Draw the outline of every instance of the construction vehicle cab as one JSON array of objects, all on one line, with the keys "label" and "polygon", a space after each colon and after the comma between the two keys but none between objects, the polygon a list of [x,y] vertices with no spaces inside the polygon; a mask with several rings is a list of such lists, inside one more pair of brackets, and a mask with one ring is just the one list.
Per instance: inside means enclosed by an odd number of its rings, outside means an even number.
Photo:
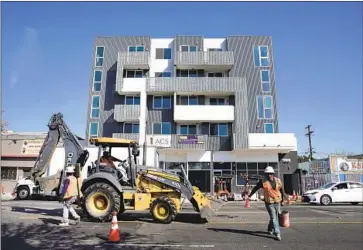
[{"label": "construction vehicle cab", "polygon": [[[83,195],[82,207],[85,213],[91,220],[102,221],[110,221],[112,218],[112,212],[115,211],[119,214],[128,210],[145,211],[149,210],[154,220],[163,223],[168,223],[172,222],[180,211],[182,206],[182,196],[191,201],[195,210],[200,213],[202,218],[206,218],[213,215],[210,198],[207,198],[197,187],[193,187],[187,179],[183,166],[179,166],[182,174],[179,175],[162,170],[158,168],[142,166],[137,164],[137,158],[139,155],[139,146],[137,141],[114,138],[93,138],[89,141],[99,148],[98,159],[88,178],[83,182],[81,190]],[[126,166],[127,170],[128,183],[125,183],[121,177],[113,171],[106,170],[107,167],[102,167],[102,151],[107,151],[111,157],[112,149],[116,147],[128,148],[128,157]]]}]

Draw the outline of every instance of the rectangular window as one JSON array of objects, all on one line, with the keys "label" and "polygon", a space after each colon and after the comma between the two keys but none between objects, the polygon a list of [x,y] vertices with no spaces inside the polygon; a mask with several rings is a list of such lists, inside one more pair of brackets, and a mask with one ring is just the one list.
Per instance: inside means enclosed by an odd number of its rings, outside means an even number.
[{"label": "rectangular window", "polygon": [[220,48],[208,48],[208,51],[222,51],[222,49]]},{"label": "rectangular window", "polygon": [[274,119],[273,116],[273,103],[272,96],[268,95],[264,95],[266,96],[257,96],[257,106],[258,118],[261,119]]},{"label": "rectangular window", "polygon": [[206,75],[209,77],[224,77],[224,73],[218,72],[210,72]]},{"label": "rectangular window", "polygon": [[196,52],[197,50],[197,46],[191,45],[181,45],[180,47],[180,51],[183,52]]},{"label": "rectangular window", "polygon": [[171,72],[155,72],[155,77],[171,77]]},{"label": "rectangular window", "polygon": [[270,74],[269,70],[262,70],[260,71],[261,83],[261,87],[263,92],[269,92],[271,91],[270,78]]},{"label": "rectangular window", "polygon": [[93,91],[96,92],[101,91],[102,75],[102,71],[100,70],[95,70],[94,72],[93,87]]},{"label": "rectangular window", "polygon": [[145,48],[144,46],[129,46],[128,49],[129,52],[144,52]]},{"label": "rectangular window", "polygon": [[269,59],[268,46],[254,46],[253,50],[254,56],[254,62],[255,66],[264,67],[270,66],[269,65]]},{"label": "rectangular window", "polygon": [[126,73],[126,78],[143,78],[144,75],[142,70],[127,70]]},{"label": "rectangular window", "polygon": [[199,97],[197,96],[180,96],[180,105],[198,105],[199,103]]},{"label": "rectangular window", "polygon": [[266,123],[264,124],[265,132],[266,133],[274,133],[274,124],[272,123]]},{"label": "rectangular window", "polygon": [[99,118],[100,114],[100,96],[92,96],[91,113],[91,118]]},{"label": "rectangular window", "polygon": [[103,46],[97,46],[96,48],[95,63],[95,67],[101,67],[103,66],[104,54],[105,47]]},{"label": "rectangular window", "polygon": [[195,125],[180,125],[179,134],[182,135],[196,135],[197,133],[197,126]]},{"label": "rectangular window", "polygon": [[171,96],[154,96],[153,99],[153,108],[156,109],[170,109],[171,107]]},{"label": "rectangular window", "polygon": [[228,136],[228,124],[224,123],[221,123],[217,124],[210,124],[209,129],[209,135],[214,136]]},{"label": "rectangular window", "polygon": [[134,133],[138,134],[139,132],[139,124],[135,123],[124,123],[124,133],[129,133],[127,134]]},{"label": "rectangular window", "polygon": [[138,96],[126,96],[125,100],[125,104],[128,105],[140,105],[140,97]]},{"label": "rectangular window", "polygon": [[226,102],[224,98],[210,98],[210,105],[226,105]]},{"label": "rectangular window", "polygon": [[169,122],[164,122],[160,123],[153,123],[153,134],[163,134],[161,135],[171,134],[171,123]]},{"label": "rectangular window", "polygon": [[1,179],[4,180],[16,180],[17,176],[17,168],[15,167],[3,167],[2,165],[1,170]]},{"label": "rectangular window", "polygon": [[154,58],[159,59],[171,59],[171,48],[156,48],[156,57]]},{"label": "rectangular window", "polygon": [[98,137],[98,129],[99,125],[98,122],[90,122],[89,129],[89,137]]}]

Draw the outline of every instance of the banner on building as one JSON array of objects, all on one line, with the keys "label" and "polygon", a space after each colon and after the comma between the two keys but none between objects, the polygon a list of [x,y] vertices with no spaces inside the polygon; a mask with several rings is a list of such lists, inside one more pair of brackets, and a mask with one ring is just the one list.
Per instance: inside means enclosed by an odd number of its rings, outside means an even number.
[{"label": "banner on building", "polygon": [[170,148],[171,146],[171,135],[148,135],[147,138],[147,144],[153,146],[157,147]]},{"label": "banner on building", "polygon": [[194,135],[188,135],[184,136],[179,136],[178,139],[178,143],[181,144],[204,144],[204,136]]},{"label": "banner on building", "polygon": [[315,161],[309,162],[309,173],[312,174],[326,174],[330,173],[329,161],[327,160],[319,160]]},{"label": "banner on building", "polygon": [[363,173],[363,159],[348,159],[347,157],[339,156],[330,156],[330,161],[331,169],[332,173],[336,173],[338,172],[342,174],[356,174]]},{"label": "banner on building", "polygon": [[24,140],[23,143],[21,151],[22,154],[36,155],[39,154],[41,148],[44,142],[44,139],[31,139],[27,140]]}]

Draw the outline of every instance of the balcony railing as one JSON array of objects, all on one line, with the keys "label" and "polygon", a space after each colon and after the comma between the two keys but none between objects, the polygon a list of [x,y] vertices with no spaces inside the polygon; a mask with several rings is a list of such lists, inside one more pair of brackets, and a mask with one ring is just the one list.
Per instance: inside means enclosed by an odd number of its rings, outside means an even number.
[{"label": "balcony railing", "polygon": [[134,140],[138,142],[139,140],[139,134],[137,133],[113,133],[112,136],[114,138],[119,138],[131,140]]},{"label": "balcony railing", "polygon": [[144,90],[145,86],[145,83],[147,78],[121,78],[116,82],[115,91],[117,92],[121,95],[123,95],[126,93],[139,93]]},{"label": "balcony railing", "polygon": [[149,69],[150,65],[150,53],[146,51],[147,52],[119,52],[118,55],[118,63],[123,66],[124,69],[139,69],[137,68],[144,69]]},{"label": "balcony railing", "polygon": [[209,150],[222,151],[232,151],[232,141],[231,136],[224,137],[204,135],[171,135],[171,149],[192,150],[206,150],[211,151]]},{"label": "balcony railing", "polygon": [[[223,92],[234,93],[237,89],[241,89],[243,84],[245,85],[245,78],[241,77],[220,77],[222,78],[214,77],[176,77],[162,77],[158,78],[147,78],[146,90],[150,92],[158,92],[162,91],[167,92]],[[245,89],[244,85],[243,89]]]},{"label": "balcony railing", "polygon": [[114,110],[114,118],[117,122],[134,121],[138,121],[140,116],[140,105],[115,105]]},{"label": "balcony railing", "polygon": [[195,52],[175,52],[175,64],[177,67],[186,66],[218,66],[230,68],[234,65],[234,56],[232,51],[199,51]]},{"label": "balcony railing", "polygon": [[201,122],[232,122],[235,120],[234,113],[234,106],[230,105],[175,105],[174,110],[174,121],[179,122],[188,122],[192,121]]}]

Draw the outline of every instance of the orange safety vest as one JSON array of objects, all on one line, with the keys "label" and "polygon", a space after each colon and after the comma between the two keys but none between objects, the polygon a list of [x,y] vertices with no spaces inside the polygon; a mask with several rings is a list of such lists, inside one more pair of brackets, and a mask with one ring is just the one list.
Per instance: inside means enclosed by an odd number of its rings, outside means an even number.
[{"label": "orange safety vest", "polygon": [[[70,181],[64,196],[64,199],[67,199],[78,195],[77,186],[77,178],[74,176],[70,176],[66,178]],[[82,183],[80,178],[78,179],[79,193],[81,197],[82,195],[82,194],[80,190],[81,188]]]},{"label": "orange safety vest", "polygon": [[264,179],[264,178],[262,179],[263,185],[264,195],[264,199],[266,203],[278,203],[282,201],[282,198],[280,190],[281,190],[282,186],[280,179],[274,177],[274,179],[276,182],[276,189],[273,189],[271,184],[270,181]]}]

